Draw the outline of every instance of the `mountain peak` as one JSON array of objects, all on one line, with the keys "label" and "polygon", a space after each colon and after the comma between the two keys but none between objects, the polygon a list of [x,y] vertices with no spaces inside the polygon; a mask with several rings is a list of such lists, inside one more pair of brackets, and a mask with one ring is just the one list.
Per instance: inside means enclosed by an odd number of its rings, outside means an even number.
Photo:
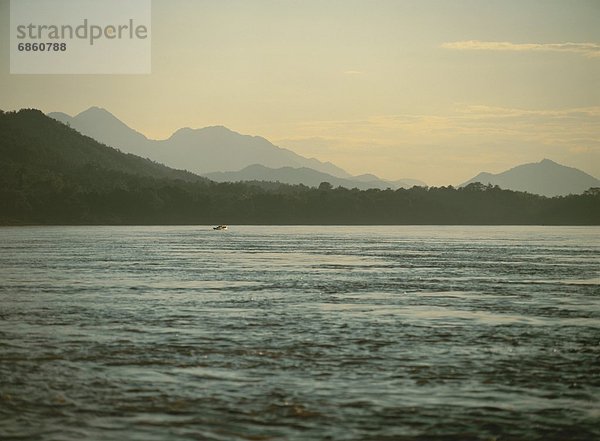
[{"label": "mountain peak", "polygon": [[219,136],[238,135],[242,136],[240,134],[222,125],[216,125],[214,126],[209,126],[195,129],[190,127],[184,127],[179,129],[174,132],[169,139],[191,136],[197,133],[202,133],[206,135]]},{"label": "mountain peak", "polygon": [[237,133],[232,130],[222,125],[215,125],[213,126],[208,126],[204,128],[205,130],[220,131],[230,133]]},{"label": "mountain peak", "polygon": [[549,159],[545,158],[538,164],[545,165],[559,165],[559,164]]},{"label": "mountain peak", "polygon": [[594,177],[576,168],[565,166],[546,158],[539,162],[519,165],[501,173],[493,174],[483,172],[461,185],[461,187],[473,182],[479,182],[485,185],[497,185],[504,189],[521,191],[548,196],[564,196],[570,194],[580,194],[591,187],[599,186],[600,181]]},{"label": "mountain peak", "polygon": [[145,144],[148,140],[145,136],[131,128],[107,110],[97,106],[93,106],[72,117],[60,112],[49,113],[48,116],[66,124],[72,128],[104,144],[121,149],[128,152],[144,156]]},{"label": "mountain peak", "polygon": [[113,118],[117,118],[114,115],[105,109],[100,107],[94,106],[91,107],[81,112],[77,115],[76,114],[75,118],[83,116],[90,115],[98,116],[100,115],[109,116]]}]

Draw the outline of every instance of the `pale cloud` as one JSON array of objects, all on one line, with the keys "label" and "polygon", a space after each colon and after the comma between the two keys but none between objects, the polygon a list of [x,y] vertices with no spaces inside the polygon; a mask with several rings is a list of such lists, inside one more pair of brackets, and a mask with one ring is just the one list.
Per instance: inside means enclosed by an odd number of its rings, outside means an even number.
[{"label": "pale cloud", "polygon": [[457,126],[462,127],[463,132],[474,130],[484,133],[497,135],[504,134],[526,140],[539,142],[548,145],[558,145],[566,147],[583,143],[597,145],[600,138],[600,107],[593,107],[562,109],[549,109],[545,110],[494,107],[486,106],[464,106],[456,109],[455,115]]},{"label": "pale cloud", "polygon": [[566,43],[518,43],[489,41],[470,40],[466,41],[447,42],[442,44],[441,47],[446,49],[463,50],[507,51],[522,52],[524,51],[565,52],[577,53],[589,58],[600,57],[600,44],[588,42],[582,43],[564,42]]},{"label": "pale cloud", "polygon": [[551,117],[589,117],[600,118],[600,107],[596,106],[588,107],[561,109],[533,109],[511,108],[481,105],[470,105],[466,104],[456,106],[456,112],[461,113],[470,114],[474,116],[491,116],[499,118],[509,116],[529,116],[533,115]]},{"label": "pale cloud", "polygon": [[472,136],[477,137],[518,137],[522,139],[532,139],[549,144],[571,144],[585,139],[596,140],[600,138],[600,107],[594,107],[548,110],[508,108],[479,105],[464,105],[456,108],[452,113],[445,115],[412,115],[408,114],[390,115],[382,115],[360,120],[338,120],[305,122],[295,126],[292,132],[300,134],[301,138],[318,137],[330,141],[344,139],[353,144],[365,144],[382,146],[404,144],[442,143],[448,140]]},{"label": "pale cloud", "polygon": [[517,109],[483,106],[464,106],[456,109],[451,115],[382,115],[360,120],[343,120],[315,121],[298,124],[290,130],[299,135],[298,138],[307,140],[319,138],[318,144],[356,145],[387,146],[403,144],[408,145],[431,143],[440,143],[459,138],[465,143],[471,136],[475,142],[482,137],[517,137],[523,140],[534,140],[548,144],[571,144],[585,140],[600,140],[600,107],[579,108],[560,110],[539,110]]}]

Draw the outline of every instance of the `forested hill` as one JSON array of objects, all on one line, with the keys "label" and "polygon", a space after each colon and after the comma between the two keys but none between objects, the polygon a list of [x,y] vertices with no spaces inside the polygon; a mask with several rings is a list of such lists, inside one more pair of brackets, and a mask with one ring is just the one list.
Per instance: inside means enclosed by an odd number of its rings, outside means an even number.
[{"label": "forested hill", "polygon": [[0,112],[0,224],[230,224],[519,224],[600,225],[600,190],[590,190],[583,195],[549,198],[474,183],[458,190],[451,187],[361,191],[356,189],[334,188],[324,182],[318,189],[291,185],[256,183],[234,184],[212,182],[187,172],[174,170],[148,160],[107,147],[44,115],[36,110],[22,110],[18,112]]},{"label": "forested hill", "polygon": [[17,169],[23,171],[21,167],[26,167],[26,171],[50,171],[62,173],[70,173],[83,167],[92,167],[124,172],[135,175],[162,178],[182,179],[188,181],[207,180],[187,171],[176,170],[150,160],[126,153],[100,143],[55,120],[44,115],[41,111],[33,109],[25,109],[18,112],[0,112],[0,138],[3,172],[13,172]]}]

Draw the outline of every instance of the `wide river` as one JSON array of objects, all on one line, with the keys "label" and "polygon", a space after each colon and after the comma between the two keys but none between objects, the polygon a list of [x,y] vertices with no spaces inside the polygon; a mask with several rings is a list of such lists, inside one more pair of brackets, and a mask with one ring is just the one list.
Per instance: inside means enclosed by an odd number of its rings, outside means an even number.
[{"label": "wide river", "polygon": [[168,227],[0,227],[0,440],[373,440],[600,440],[600,227],[273,227],[233,226],[227,231],[214,231],[208,226]]}]

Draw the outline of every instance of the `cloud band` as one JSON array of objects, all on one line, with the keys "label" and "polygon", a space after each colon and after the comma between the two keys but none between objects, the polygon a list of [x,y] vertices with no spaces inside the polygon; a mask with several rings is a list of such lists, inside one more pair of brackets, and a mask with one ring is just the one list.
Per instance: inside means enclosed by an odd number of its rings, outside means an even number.
[{"label": "cloud band", "polygon": [[474,50],[497,51],[502,51],[525,52],[523,51],[565,52],[576,53],[584,56],[590,58],[600,57],[600,44],[594,43],[574,43],[570,42],[562,43],[522,43],[500,42],[471,40],[466,41],[446,42],[441,45],[441,48],[457,50]]}]

